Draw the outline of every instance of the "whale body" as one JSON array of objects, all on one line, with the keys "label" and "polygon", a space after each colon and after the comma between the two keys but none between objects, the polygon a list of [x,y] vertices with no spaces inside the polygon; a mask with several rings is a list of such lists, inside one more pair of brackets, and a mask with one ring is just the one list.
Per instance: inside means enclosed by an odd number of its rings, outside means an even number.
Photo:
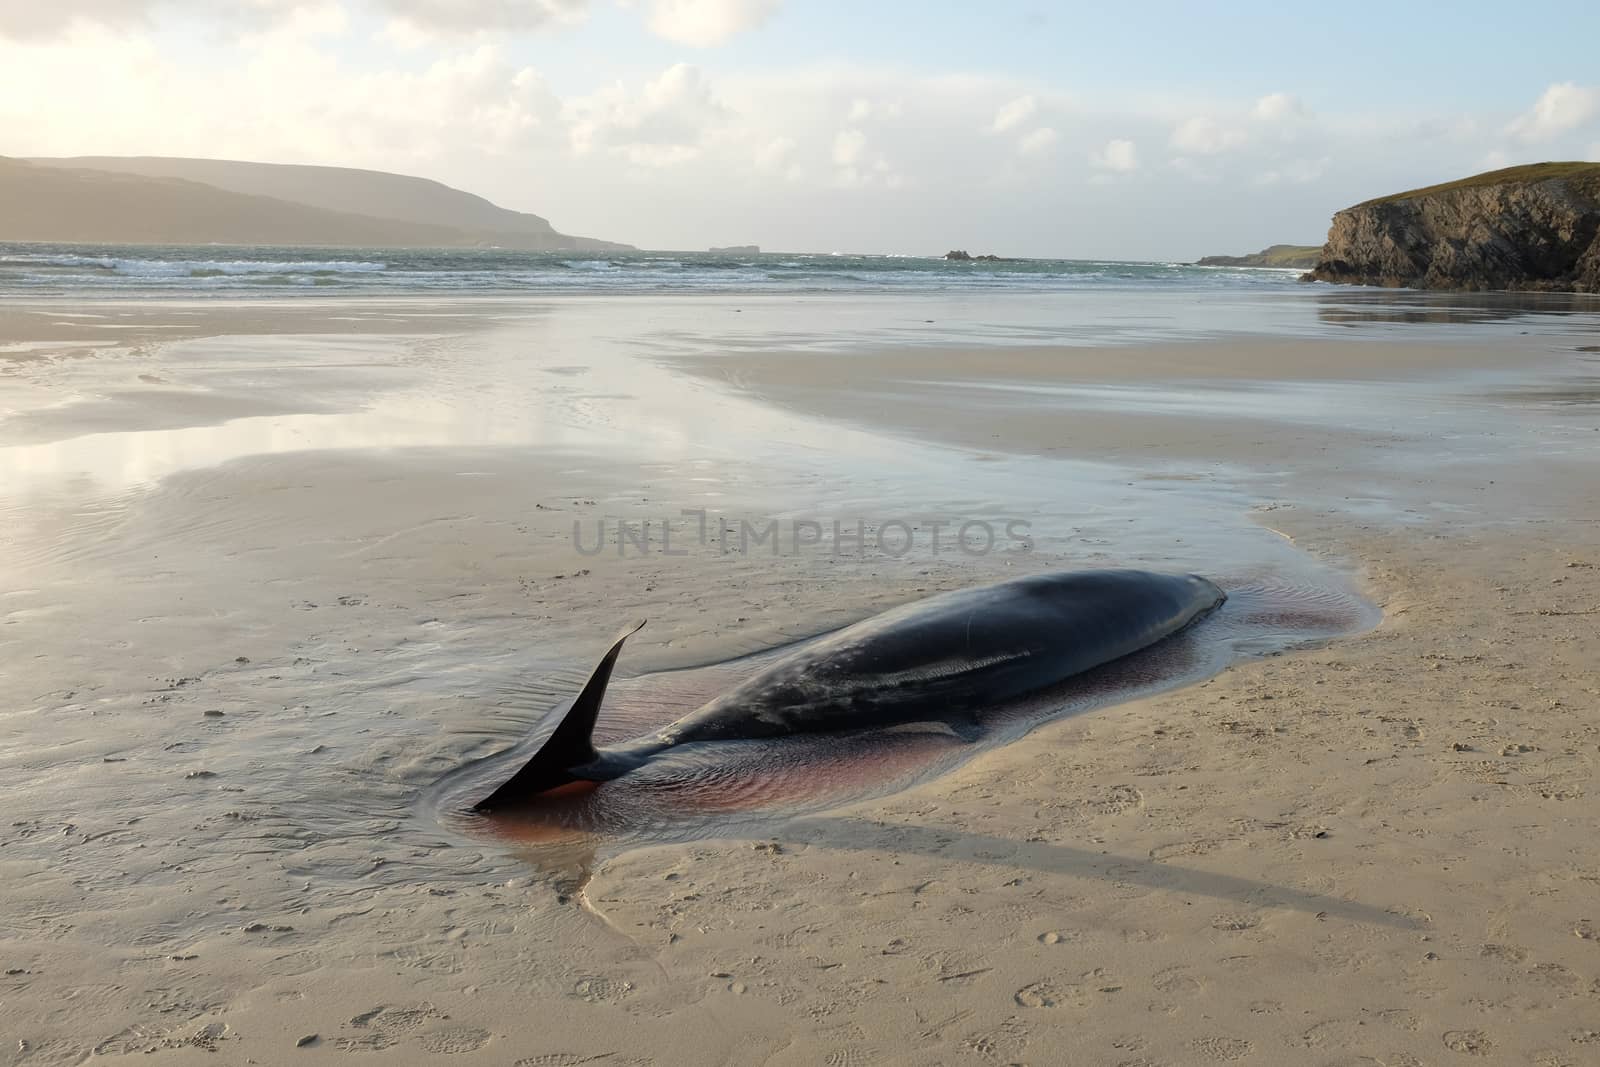
[{"label": "whale body", "polygon": [[474,807],[481,813],[531,803],[542,793],[576,782],[598,782],[618,778],[646,764],[654,756],[680,746],[824,733],[840,733],[937,722],[964,736],[974,735],[984,710],[1032,694],[1161,641],[1211,613],[1227,596],[1203,576],[1132,570],[1091,570],[1034,575],[987,586],[948,592],[898,607],[810,642],[687,715],[647,736],[597,749],[591,737],[609,679],[624,642],[643,622],[618,636],[551,735],[519,771]]}]

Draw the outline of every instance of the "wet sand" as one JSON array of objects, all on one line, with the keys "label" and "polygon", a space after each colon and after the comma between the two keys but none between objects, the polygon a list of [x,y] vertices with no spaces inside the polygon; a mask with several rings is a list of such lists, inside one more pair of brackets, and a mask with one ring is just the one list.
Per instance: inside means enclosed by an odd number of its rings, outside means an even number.
[{"label": "wet sand", "polygon": [[[510,1063],[1282,1063],[1584,1062],[1600,1040],[1592,1008],[1600,988],[1596,829],[1600,488],[1592,458],[1600,420],[1580,315],[1480,325],[1468,340],[1422,331],[1138,348],[1059,347],[907,346],[854,326],[800,343],[778,315],[719,335],[702,307],[287,305],[86,350],[92,332],[49,310],[16,321],[0,363],[1,764],[11,785],[0,840],[0,992],[6,1023],[0,1063],[63,1063],[156,1051],[162,1060],[423,1062]],[[630,649],[630,672],[707,663],[827,629],[921,594],[1036,569],[1114,563],[1169,566],[1357,588],[1384,611],[1371,633],[1236,664],[1208,681],[1059,721],[894,795],[714,835],[557,850],[465,832],[421,803],[442,776],[517,741],[626,618],[652,618]],[[1024,519],[1034,538],[1030,553],[731,552],[739,519],[865,523]],[[617,547],[618,522],[676,522],[682,556]],[[613,532],[598,555],[577,551],[573,521]],[[700,544],[684,508],[734,524]],[[111,323],[163,316],[98,307]]]}]

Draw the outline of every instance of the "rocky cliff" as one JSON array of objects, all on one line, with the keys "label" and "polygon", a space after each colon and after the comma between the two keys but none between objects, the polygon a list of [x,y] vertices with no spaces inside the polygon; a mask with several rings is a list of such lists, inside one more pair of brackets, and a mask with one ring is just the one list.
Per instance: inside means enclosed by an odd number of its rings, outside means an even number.
[{"label": "rocky cliff", "polygon": [[1508,289],[1600,292],[1600,163],[1546,163],[1511,168],[1362,203],[1337,213],[1317,263],[1305,279],[1380,286],[1472,290]]}]

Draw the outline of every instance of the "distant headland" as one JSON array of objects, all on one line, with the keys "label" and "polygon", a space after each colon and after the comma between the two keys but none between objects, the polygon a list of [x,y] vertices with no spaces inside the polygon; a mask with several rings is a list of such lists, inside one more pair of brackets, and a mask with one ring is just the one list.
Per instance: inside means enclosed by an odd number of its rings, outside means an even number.
[{"label": "distant headland", "polygon": [[1321,250],[1319,246],[1307,246],[1283,244],[1275,244],[1255,253],[1236,256],[1222,255],[1205,256],[1195,262],[1199,266],[1244,267],[1307,269],[1315,266]]},{"label": "distant headland", "polygon": [[28,160],[0,157],[0,241],[81,243],[199,245],[204,244],[378,247],[497,248],[537,251],[627,251],[633,246],[559,233],[541,216],[502,208],[481,197],[427,179],[360,169],[165,157],[88,157]]}]

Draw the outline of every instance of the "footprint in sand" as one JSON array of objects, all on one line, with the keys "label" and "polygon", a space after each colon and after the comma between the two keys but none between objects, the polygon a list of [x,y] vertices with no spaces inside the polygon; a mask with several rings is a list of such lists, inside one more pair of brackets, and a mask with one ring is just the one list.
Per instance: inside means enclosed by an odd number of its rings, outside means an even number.
[{"label": "footprint in sand", "polygon": [[1575,989],[1583,984],[1583,979],[1560,963],[1542,963],[1530,968],[1529,976],[1535,980],[1559,989]]},{"label": "footprint in sand", "polygon": [[475,1051],[485,1046],[489,1041],[491,1036],[489,1032],[483,1029],[468,1027],[452,1027],[428,1032],[419,1037],[418,1042],[423,1049],[431,1054],[457,1054]]},{"label": "footprint in sand", "polygon": [[393,1047],[408,1033],[430,1020],[442,1018],[444,1014],[430,1004],[409,1008],[380,1006],[353,1017],[348,1024],[349,1028],[361,1032],[357,1035],[340,1037],[335,1043],[341,1051],[379,1051]]},{"label": "footprint in sand", "polygon": [[971,1034],[963,1040],[962,1047],[991,1062],[1011,1062],[1021,1055],[1028,1043],[1028,1030],[1013,1018],[994,1029]]},{"label": "footprint in sand", "polygon": [[586,977],[576,982],[573,987],[573,995],[585,1001],[592,1003],[609,1002],[621,1000],[633,992],[632,982],[620,982],[602,977]]},{"label": "footprint in sand", "polygon": [[1444,1046],[1454,1052],[1477,1056],[1486,1056],[1492,1051],[1494,1044],[1482,1030],[1449,1030],[1442,1035]]},{"label": "footprint in sand", "polygon": [[1420,1020],[1414,1012],[1408,1009],[1398,1008],[1383,1010],[1377,1013],[1380,1020],[1389,1025],[1409,1031],[1417,1031],[1420,1027]]},{"label": "footprint in sand", "polygon": [[1152,985],[1159,992],[1167,996],[1196,995],[1203,990],[1203,982],[1188,973],[1184,967],[1172,967],[1159,972],[1153,977]]},{"label": "footprint in sand", "polygon": [[1074,999],[1075,989],[1063,989],[1046,980],[1025,985],[1014,994],[1014,1001],[1020,1006],[1030,1008],[1053,1008],[1061,1006],[1070,999]]},{"label": "footprint in sand", "polygon": [[1483,945],[1480,951],[1480,956],[1484,958],[1491,958],[1513,963],[1522,963],[1527,959],[1528,953],[1526,949],[1516,946],[1490,943]]},{"label": "footprint in sand", "polygon": [[1235,1061],[1247,1058],[1254,1050],[1253,1043],[1244,1039],[1216,1036],[1195,1039],[1190,1045],[1194,1050],[1209,1059],[1220,1061]]}]

